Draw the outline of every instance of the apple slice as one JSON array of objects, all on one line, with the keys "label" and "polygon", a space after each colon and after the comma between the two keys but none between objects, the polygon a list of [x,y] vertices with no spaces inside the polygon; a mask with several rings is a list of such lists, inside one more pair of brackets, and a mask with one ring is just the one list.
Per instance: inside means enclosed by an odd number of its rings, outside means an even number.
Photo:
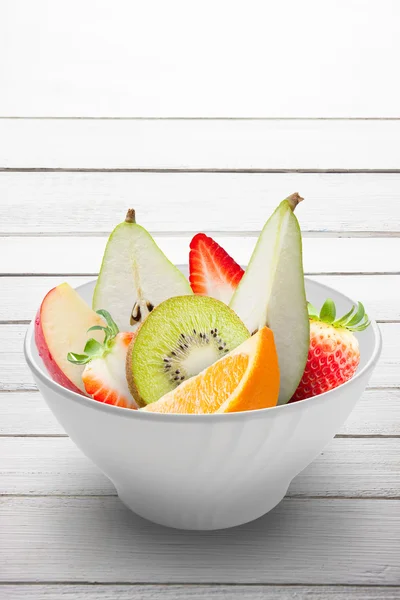
[{"label": "apple slice", "polygon": [[93,310],[104,309],[111,314],[120,331],[134,331],[152,310],[156,306],[165,300],[175,296],[189,295],[193,293],[185,276],[168,260],[149,233],[135,222],[135,210],[129,209],[125,221],[117,226],[110,235],[105,251],[93,298]]},{"label": "apple slice", "polygon": [[[82,379],[83,366],[76,366],[67,361],[67,356],[70,351],[82,352],[88,339],[87,329],[96,325],[105,325],[103,319],[90,308],[73,288],[68,283],[63,283],[49,291],[43,300],[35,319],[35,340],[37,348],[46,368],[53,379],[62,386],[81,394],[86,395]],[[101,331],[95,331],[90,334],[101,343],[105,334]]]},{"label": "apple slice", "polygon": [[302,198],[297,194],[293,194],[280,204],[265,225],[259,237],[246,271],[233,296],[230,305],[252,333],[266,325],[273,330],[278,355],[281,381],[278,405],[287,403],[297,388],[303,374],[307,359],[309,346],[309,320],[307,308],[302,260],[302,243],[300,227],[293,211]]}]

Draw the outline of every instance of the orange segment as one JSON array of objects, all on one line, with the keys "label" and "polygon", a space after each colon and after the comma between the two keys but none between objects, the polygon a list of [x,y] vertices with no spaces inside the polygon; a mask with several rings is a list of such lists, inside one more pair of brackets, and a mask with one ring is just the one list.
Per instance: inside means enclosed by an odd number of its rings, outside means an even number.
[{"label": "orange segment", "polygon": [[278,400],[279,388],[279,371],[278,360],[272,331],[266,327],[263,328],[233,351],[196,376],[184,382],[178,387],[155,402],[146,406],[143,410],[149,412],[191,414],[225,413],[259,409],[275,406]]}]

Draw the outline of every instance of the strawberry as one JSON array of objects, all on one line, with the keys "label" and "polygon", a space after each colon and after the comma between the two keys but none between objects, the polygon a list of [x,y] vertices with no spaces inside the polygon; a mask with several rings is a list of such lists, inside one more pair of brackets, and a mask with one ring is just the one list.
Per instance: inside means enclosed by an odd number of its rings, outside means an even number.
[{"label": "strawberry", "polygon": [[137,406],[129,390],[126,378],[125,369],[126,357],[129,345],[135,335],[135,332],[120,332],[116,324],[109,313],[103,309],[96,312],[108,322],[106,327],[97,325],[92,327],[87,331],[103,330],[105,335],[104,340],[102,344],[92,338],[87,341],[83,354],[68,353],[67,358],[69,362],[79,365],[86,365],[82,375],[82,379],[86,392],[97,401],[122,407],[136,409]]},{"label": "strawberry", "polygon": [[310,344],[307,362],[304,373],[297,389],[290,402],[294,402],[326,392],[340,385],[350,379],[354,374],[359,364],[360,358],[359,343],[353,332],[362,331],[368,327],[370,323],[361,302],[344,316],[336,320],[336,308],[334,302],[328,298],[321,309],[320,313],[310,304],[308,304],[310,320]]},{"label": "strawberry", "polygon": [[198,233],[192,240],[190,244],[189,264],[190,280],[191,287],[194,293],[213,297],[229,304],[233,293],[240,281],[244,273],[243,269],[237,264],[221,246],[210,237],[202,233]]}]

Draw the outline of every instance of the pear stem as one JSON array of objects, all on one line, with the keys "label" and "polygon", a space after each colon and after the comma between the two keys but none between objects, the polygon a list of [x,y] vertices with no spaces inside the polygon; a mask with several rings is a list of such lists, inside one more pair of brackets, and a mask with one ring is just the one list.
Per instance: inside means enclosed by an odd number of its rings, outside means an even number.
[{"label": "pear stem", "polygon": [[296,207],[300,202],[304,200],[304,198],[302,198],[297,192],[292,194],[287,198],[287,200],[292,211],[294,211]]},{"label": "pear stem", "polygon": [[129,209],[128,209],[125,220],[125,222],[130,223],[136,223],[135,214],[135,210],[131,208]]}]

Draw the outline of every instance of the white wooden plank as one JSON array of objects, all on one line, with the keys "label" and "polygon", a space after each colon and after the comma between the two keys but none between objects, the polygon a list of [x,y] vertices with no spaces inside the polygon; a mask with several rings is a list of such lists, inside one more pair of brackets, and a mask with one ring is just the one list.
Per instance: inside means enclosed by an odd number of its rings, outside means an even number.
[{"label": "white wooden plank", "polygon": [[[65,437],[51,438],[5,438],[0,438],[0,495],[115,495],[115,488],[100,471],[76,447],[70,439]],[[380,498],[400,498],[400,479],[399,464],[400,438],[376,439],[343,439],[339,438],[334,440],[315,461],[293,481],[288,492],[289,497],[315,497]]]},{"label": "white wooden plank", "polygon": [[80,232],[99,233],[110,232],[124,217],[128,207],[135,206],[138,221],[152,232],[195,232],[203,230],[209,232],[258,232],[279,201],[297,189],[305,199],[296,212],[304,232],[355,232],[362,234],[369,232],[400,232],[400,173],[376,174],[367,173],[360,174],[238,173],[161,173],[109,172],[105,173],[49,172],[2,172],[0,176],[0,233],[29,233]]},{"label": "white wooden plank", "polygon": [[278,586],[272,585],[264,586],[250,585],[143,585],[139,584],[133,585],[98,585],[94,584],[88,585],[71,584],[67,585],[38,584],[33,585],[25,584],[0,584],[0,595],[4,594],[4,599],[21,600],[84,600],[156,600],[160,597],[164,600],[202,600],[206,599],[221,600],[288,600],[297,600],[306,598],[310,600],[398,600],[400,592],[400,587],[326,586]]},{"label": "white wooden plank", "polygon": [[400,358],[400,324],[380,324],[380,328],[382,333],[383,345],[381,357],[377,366],[370,380],[370,386],[390,387],[399,386],[400,380],[400,369],[397,362]]},{"label": "white wooden plank", "polygon": [[399,435],[400,431],[400,390],[385,390],[367,390],[364,394],[339,432],[342,435]]},{"label": "white wooden plank", "polygon": [[400,121],[326,121],[322,120],[300,121],[192,120],[188,121],[158,120],[14,120],[2,119],[0,125],[0,168],[171,169],[250,170],[322,169],[355,170],[377,169],[398,170],[398,142],[400,135]]},{"label": "white wooden plank", "polygon": [[33,392],[8,392],[0,394],[0,435],[65,435],[63,429],[58,423],[39,392],[35,391]]},{"label": "white wooden plank", "polygon": [[53,438],[0,438],[0,453],[1,459],[0,474],[0,495],[8,494],[17,495],[21,494],[46,495],[115,495],[115,488],[107,478],[77,448],[70,439],[65,437]]},{"label": "white wooden plank", "polygon": [[148,5],[137,0],[115,0],[112,13],[106,0],[97,0],[95,11],[87,4],[74,0],[54,4],[39,0],[33,4],[27,0],[17,3],[9,2],[1,26],[1,55],[11,57],[2,67],[1,75],[5,93],[1,95],[0,115],[148,116],[398,116],[399,86],[395,73],[400,49],[397,26],[400,16],[398,3],[391,0],[364,3],[362,12],[358,1],[352,0],[333,6],[309,0],[300,4],[292,0],[270,3],[249,0],[244,11],[240,4],[222,1],[203,0],[201,10],[193,11],[184,0],[158,1]]},{"label": "white wooden plank", "polygon": [[332,287],[357,300],[361,300],[365,305],[368,312],[375,320],[384,321],[393,321],[400,320],[400,277],[396,275],[387,276],[383,275],[359,275],[337,276],[312,276],[311,278],[324,284]]},{"label": "white wooden plank", "polygon": [[0,366],[1,378],[0,389],[12,390],[17,389],[21,386],[22,389],[35,389],[36,387],[30,372],[25,362],[23,354],[23,343],[25,332],[28,327],[19,325],[6,325],[8,326],[0,326],[0,331],[2,327],[5,336],[4,341],[6,349],[2,354],[0,350]]},{"label": "white wooden plank", "polygon": [[[311,278],[339,290],[353,298],[362,300],[368,312],[378,321],[393,321],[400,320],[400,275],[347,275],[345,276],[315,276]],[[81,276],[77,277],[65,276],[37,277],[0,277],[0,293],[1,297],[0,312],[0,321],[7,322],[24,320],[28,321],[32,319],[45,294],[53,287],[67,280],[74,287],[92,280],[93,276]]]},{"label": "white wooden plank", "polygon": [[93,280],[93,276],[68,277],[62,276],[53,276],[51,277],[0,277],[0,295],[1,299],[0,308],[0,321],[30,321],[34,316],[42,300],[47,292],[54,287],[66,281],[73,287],[81,285],[89,281]]},{"label": "white wooden plank", "polygon": [[[0,349],[0,369],[1,375],[0,390],[30,390],[35,389],[32,377],[23,357],[23,341],[27,325],[0,325],[0,338],[2,342]],[[400,385],[400,324],[385,324],[380,325],[383,337],[383,348],[381,358],[371,378],[370,385],[374,387],[394,387]]]},{"label": "white wooden plank", "polygon": [[400,472],[399,467],[400,439],[348,439],[336,438],[326,447],[321,455],[299,475],[295,478],[289,488],[288,495],[294,497],[319,496],[323,497],[336,496],[365,498],[370,497],[400,497]]},{"label": "white wooden plank", "polygon": [[[40,394],[35,392],[16,392],[0,394],[0,435],[16,436],[65,435],[64,431],[53,416]],[[365,392],[348,419],[339,432],[339,435],[356,436],[372,435],[377,436],[400,436],[400,390],[380,389],[373,389]]]},{"label": "white wooden plank", "polygon": [[[89,237],[0,237],[0,274],[97,274],[108,237]],[[346,238],[305,238],[303,242],[304,271],[309,274],[352,273],[399,273],[400,238],[368,238],[364,239]],[[184,235],[180,237],[165,237],[155,236],[155,240],[171,261],[177,264],[187,264],[191,235]],[[256,242],[256,237],[241,237],[215,235],[214,237],[240,264],[247,264]]]},{"label": "white wooden plank", "polygon": [[272,512],[255,522],[233,529],[216,532],[185,532],[156,526],[132,514],[115,497],[89,498],[2,498],[0,520],[3,542],[0,548],[1,581],[91,582],[206,583],[264,583],[397,585],[399,581],[400,550],[398,543],[400,531],[400,500],[286,499]]}]

